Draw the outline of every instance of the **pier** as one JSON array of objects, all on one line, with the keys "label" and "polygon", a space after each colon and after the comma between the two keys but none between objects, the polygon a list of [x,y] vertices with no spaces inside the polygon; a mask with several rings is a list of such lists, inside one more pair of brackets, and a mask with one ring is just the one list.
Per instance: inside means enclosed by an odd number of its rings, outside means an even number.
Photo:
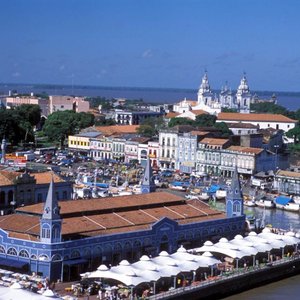
[{"label": "pier", "polygon": [[256,267],[252,267],[245,269],[239,269],[229,273],[223,273],[222,275],[209,278],[207,280],[193,283],[189,286],[182,287],[167,291],[159,294],[153,295],[148,298],[150,300],[180,300],[187,299],[191,300],[210,299],[220,299],[230,295],[263,285],[285,278],[296,275],[300,273],[300,257],[298,255],[293,257],[285,257],[277,261],[271,263],[261,264]]}]

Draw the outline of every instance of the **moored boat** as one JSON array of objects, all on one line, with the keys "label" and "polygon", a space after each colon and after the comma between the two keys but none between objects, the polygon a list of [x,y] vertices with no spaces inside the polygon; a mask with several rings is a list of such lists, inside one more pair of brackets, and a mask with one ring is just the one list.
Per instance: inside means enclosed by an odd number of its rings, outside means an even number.
[{"label": "moored boat", "polygon": [[255,203],[258,207],[269,208],[275,208],[275,204],[273,200],[273,199],[266,198],[262,198],[260,199],[255,201]]}]

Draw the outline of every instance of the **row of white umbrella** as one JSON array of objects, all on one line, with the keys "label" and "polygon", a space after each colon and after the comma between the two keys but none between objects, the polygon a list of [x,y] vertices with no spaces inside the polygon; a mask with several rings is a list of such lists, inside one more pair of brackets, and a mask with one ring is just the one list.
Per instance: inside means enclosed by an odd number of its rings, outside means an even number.
[{"label": "row of white umbrella", "polygon": [[257,255],[259,253],[269,252],[274,249],[280,249],[284,250],[285,246],[293,246],[297,248],[298,244],[300,243],[300,239],[292,232],[288,232],[285,234],[278,234],[272,233],[269,228],[265,228],[262,233],[258,234],[254,232],[250,232],[248,236],[244,237],[240,235],[235,236],[235,238],[229,241],[225,238],[221,238],[218,242],[214,244],[210,241],[205,242],[203,246],[198,248],[193,249],[192,251],[198,253],[203,253],[207,251],[214,253],[222,254],[235,259],[240,259],[244,257]]},{"label": "row of white umbrella", "polygon": [[[215,258],[212,253],[221,254],[237,260],[249,256],[255,256],[259,253],[269,253],[274,249],[282,249],[282,252],[286,246],[297,246],[300,242],[300,238],[291,231],[283,235],[273,233],[266,227],[261,234],[257,234],[251,231],[247,237],[243,237],[238,235],[230,241],[225,238],[221,238],[218,242],[214,244],[210,241],[205,242],[203,246],[198,248],[193,249],[189,252],[182,246],[173,254],[169,254],[164,250],[158,256],[153,258],[143,255],[138,262],[131,264],[126,260],[121,261],[118,266],[111,267],[110,269],[105,265],[100,265],[96,271],[86,274],[90,278],[114,279],[128,286],[136,286],[145,282],[155,282],[163,277],[170,277],[178,275],[179,273],[196,271],[200,268],[208,268],[222,262]],[[203,255],[194,255],[195,252]]]},{"label": "row of white umbrella", "polygon": [[170,255],[166,251],[162,251],[157,257],[151,258],[144,254],[137,263],[130,264],[127,260],[123,260],[116,266],[109,268],[105,265],[100,265],[97,270],[88,274],[88,278],[114,279],[128,286],[136,286],[142,283],[149,282],[155,282],[162,278],[175,276],[183,272],[190,272],[198,270],[200,268],[208,268],[221,262],[218,259],[214,258],[212,254],[208,252],[206,252],[201,255],[196,255],[188,253],[184,247],[180,247],[176,253]]}]

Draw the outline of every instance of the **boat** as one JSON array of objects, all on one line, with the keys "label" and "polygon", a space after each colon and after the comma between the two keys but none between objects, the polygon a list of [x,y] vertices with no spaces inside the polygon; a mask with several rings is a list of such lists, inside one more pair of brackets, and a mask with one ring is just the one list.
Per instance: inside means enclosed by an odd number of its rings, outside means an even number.
[{"label": "boat", "polygon": [[200,192],[198,196],[199,199],[204,201],[208,201],[210,197],[210,195],[207,190],[204,190],[200,191]]},{"label": "boat", "polygon": [[244,205],[248,207],[255,207],[256,205],[255,198],[253,197],[249,198],[251,197],[245,197],[244,201]]},{"label": "boat", "polygon": [[300,204],[298,203],[290,202],[284,207],[284,211],[285,210],[293,212],[299,212],[300,210]]},{"label": "boat", "polygon": [[186,191],[188,187],[188,183],[187,182],[179,181],[174,181],[169,184],[169,188],[176,190],[182,191]]},{"label": "boat", "polygon": [[293,200],[296,204],[300,204],[300,197],[298,194],[297,196],[295,195],[293,196]]},{"label": "boat", "polygon": [[292,198],[285,196],[281,195],[277,197],[276,196],[275,202],[276,208],[277,208],[289,211],[299,212],[300,208],[300,204],[299,203],[295,203]]},{"label": "boat", "polygon": [[227,195],[227,191],[224,189],[220,188],[220,189],[216,191],[215,195],[217,200],[224,199],[225,199]]},{"label": "boat", "polygon": [[273,199],[263,197],[263,198],[256,200],[255,203],[258,207],[267,208],[275,208],[275,204],[273,200]]}]

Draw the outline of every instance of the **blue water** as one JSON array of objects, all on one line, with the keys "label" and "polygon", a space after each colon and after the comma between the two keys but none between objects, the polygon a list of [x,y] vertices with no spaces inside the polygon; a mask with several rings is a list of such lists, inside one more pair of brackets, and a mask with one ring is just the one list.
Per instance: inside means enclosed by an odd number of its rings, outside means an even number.
[{"label": "blue water", "polygon": [[[186,98],[190,100],[197,100],[197,89],[167,88],[146,88],[112,87],[82,86],[49,85],[6,84],[0,84],[0,94],[8,94],[8,90],[15,90],[19,93],[36,93],[36,94],[45,92],[49,95],[64,95],[87,96],[98,96],[105,97],[109,99],[114,98],[142,99],[146,102],[155,103],[175,103]],[[252,91],[253,95],[255,93],[261,98],[269,100],[274,92],[277,96],[278,104],[283,106],[291,110],[296,110],[300,108],[300,92],[285,92],[263,91]],[[213,91],[217,93],[219,91]]]}]

